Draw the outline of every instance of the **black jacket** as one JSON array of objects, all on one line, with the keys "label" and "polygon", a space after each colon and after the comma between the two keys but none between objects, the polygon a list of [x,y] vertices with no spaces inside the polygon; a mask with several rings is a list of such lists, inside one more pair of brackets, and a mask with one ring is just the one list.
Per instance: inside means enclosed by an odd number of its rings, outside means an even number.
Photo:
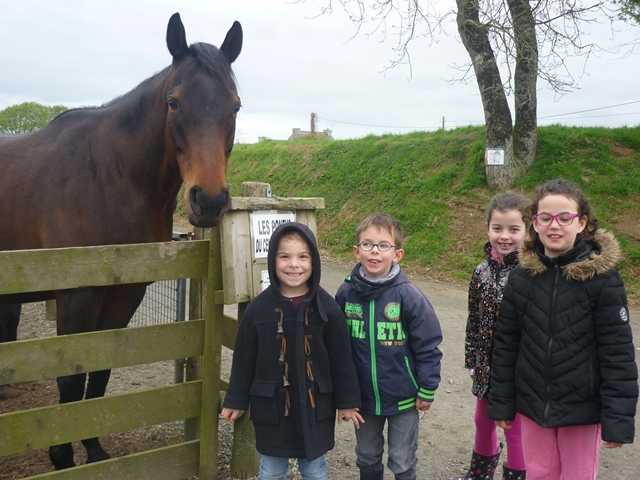
[{"label": "black jacket", "polygon": [[500,308],[494,343],[488,417],[497,420],[511,420],[517,411],[546,428],[602,423],[602,440],[632,444],[634,436],[634,419],[638,394],[637,372],[625,290],[622,279],[614,267],[621,257],[619,245],[611,233],[601,230],[596,233],[596,241],[589,243],[581,242],[570,251],[555,258],[545,257],[541,243],[536,250],[522,248],[520,255],[520,266],[511,272]]},{"label": "black jacket", "polygon": [[[314,235],[307,226],[293,222],[280,226],[271,237],[268,255],[268,264],[271,286],[250,302],[240,324],[236,339],[229,387],[223,403],[224,407],[245,410],[251,405],[250,413],[256,432],[256,448],[261,454],[280,457],[315,459],[333,448],[336,410],[360,407],[360,392],[353,362],[345,319],[335,300],[320,286],[320,259]],[[283,233],[292,229],[300,233],[311,247],[313,272],[310,280],[310,294],[297,312],[291,300],[282,296],[275,271],[275,257],[277,245]],[[281,322],[283,334],[278,333]],[[285,386],[285,376],[289,384]],[[285,352],[281,359],[284,344]]]}]

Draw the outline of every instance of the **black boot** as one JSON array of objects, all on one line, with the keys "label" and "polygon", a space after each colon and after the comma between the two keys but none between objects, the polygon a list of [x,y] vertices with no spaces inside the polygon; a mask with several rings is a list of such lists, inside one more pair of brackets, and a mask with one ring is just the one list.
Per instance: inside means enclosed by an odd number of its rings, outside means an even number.
[{"label": "black boot", "polygon": [[497,466],[502,449],[502,444],[500,444],[498,452],[492,456],[486,456],[473,452],[472,458],[469,470],[464,476],[453,478],[449,480],[492,480]]},{"label": "black boot", "polygon": [[359,467],[360,471],[360,480],[383,480],[384,472],[384,464],[378,464],[380,465],[364,467]]},{"label": "black boot", "polygon": [[503,465],[503,480],[526,480],[526,470],[516,470],[509,468],[505,465]]}]

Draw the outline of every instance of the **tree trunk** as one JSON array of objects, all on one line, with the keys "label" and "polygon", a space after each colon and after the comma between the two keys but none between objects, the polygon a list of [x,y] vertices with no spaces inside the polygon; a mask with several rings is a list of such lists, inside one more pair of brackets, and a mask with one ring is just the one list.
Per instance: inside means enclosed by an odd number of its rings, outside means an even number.
[{"label": "tree trunk", "polygon": [[514,157],[519,164],[522,171],[526,171],[534,163],[537,144],[537,93],[536,89],[538,73],[538,51],[534,18],[528,0],[507,0],[513,24],[516,50],[516,62],[514,80],[515,117],[514,136]]},{"label": "tree trunk", "polygon": [[485,165],[488,187],[504,190],[512,186],[521,172],[520,165],[514,160],[513,149],[512,119],[497,63],[488,36],[488,26],[480,24],[478,0],[456,0],[458,9],[457,22],[459,34],[472,62],[483,104],[486,127],[486,148],[495,148],[502,149],[504,153],[504,163],[500,165]]}]

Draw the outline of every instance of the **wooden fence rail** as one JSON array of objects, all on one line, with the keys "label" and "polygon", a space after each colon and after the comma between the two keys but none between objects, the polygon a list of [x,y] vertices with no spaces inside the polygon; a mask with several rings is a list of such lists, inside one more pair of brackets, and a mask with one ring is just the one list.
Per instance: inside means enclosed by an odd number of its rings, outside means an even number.
[{"label": "wooden fence rail", "polygon": [[183,419],[198,418],[202,434],[198,439],[171,446],[65,470],[36,476],[31,479],[179,479],[192,476],[205,480],[217,478],[217,441],[220,381],[220,349],[222,342],[232,344],[237,322],[223,315],[223,305],[214,301],[222,297],[220,238],[219,229],[211,229],[209,239],[197,241],[20,251],[0,252],[0,295],[5,294],[119,284],[148,282],[178,278],[207,278],[206,297],[213,300],[205,303],[202,318],[182,323],[105,331],[0,344],[0,385],[188,357],[202,357],[202,379],[170,386],[0,415],[0,456]]}]

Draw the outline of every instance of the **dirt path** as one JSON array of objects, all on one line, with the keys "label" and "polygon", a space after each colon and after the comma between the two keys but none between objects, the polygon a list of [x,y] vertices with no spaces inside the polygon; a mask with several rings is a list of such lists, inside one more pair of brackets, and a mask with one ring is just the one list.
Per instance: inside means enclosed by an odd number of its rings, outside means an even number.
[{"label": "dirt path", "polygon": [[[411,279],[429,298],[441,322],[444,340],[441,347],[443,353],[442,370],[442,381],[432,408],[421,419],[418,455],[418,479],[439,480],[464,473],[470,460],[475,426],[473,422],[475,399],[471,393],[471,386],[467,371],[464,367],[463,349],[467,311],[467,288],[463,286],[429,282],[427,279],[409,275]],[[640,424],[637,417],[635,443],[616,450],[601,449],[599,480],[616,480],[634,478],[640,473]],[[355,437],[351,427],[337,427],[336,449],[328,455],[330,468],[338,466],[329,477],[337,479],[359,479],[354,453]],[[322,285],[333,294],[349,271],[349,266],[340,265],[326,260],[323,264]],[[640,346],[640,311],[633,311],[631,316],[636,348]],[[385,478],[393,478],[393,474],[387,469]],[[495,478],[502,478],[500,466]],[[501,433],[500,438],[503,443],[505,438]]]},{"label": "dirt path", "polygon": [[[421,418],[419,451],[418,480],[440,480],[464,473],[470,459],[474,432],[473,418],[475,399],[470,392],[470,381],[463,365],[463,348],[467,303],[466,286],[431,282],[414,274],[409,277],[423,290],[434,306],[443,328],[444,340],[441,346],[443,352],[442,381],[432,409]],[[181,441],[181,429],[179,423],[112,435],[103,439],[104,446],[114,457]],[[112,394],[170,384],[173,380],[173,362],[162,363],[114,370],[107,394]],[[346,480],[360,478],[355,462],[355,438],[352,425],[336,426],[336,448],[327,455],[329,467],[329,479]],[[608,480],[635,478],[640,472],[640,445],[636,434],[636,443],[616,450],[602,450],[599,479]],[[14,479],[51,471],[46,451],[40,450],[3,458],[0,462],[0,479]],[[40,337],[54,334],[54,325],[44,320],[44,306],[36,304],[26,305],[19,333],[19,339]],[[23,383],[22,408],[56,404],[58,399],[54,381]],[[330,293],[334,293],[352,266],[325,259],[323,263],[322,284]],[[226,449],[231,440],[230,425],[222,423],[219,434],[221,447]],[[640,311],[632,311],[632,320],[636,346],[640,346]],[[228,479],[228,452],[223,452],[219,471],[221,480]],[[76,462],[84,463],[83,449],[77,447]],[[229,352],[225,352],[224,370],[229,368]],[[8,405],[2,401],[0,411],[7,411]],[[495,478],[500,479],[502,474],[499,468]],[[393,478],[392,472],[387,471],[386,478]],[[636,420],[636,433],[640,430],[640,426]],[[300,478],[290,474],[287,479]]]}]

